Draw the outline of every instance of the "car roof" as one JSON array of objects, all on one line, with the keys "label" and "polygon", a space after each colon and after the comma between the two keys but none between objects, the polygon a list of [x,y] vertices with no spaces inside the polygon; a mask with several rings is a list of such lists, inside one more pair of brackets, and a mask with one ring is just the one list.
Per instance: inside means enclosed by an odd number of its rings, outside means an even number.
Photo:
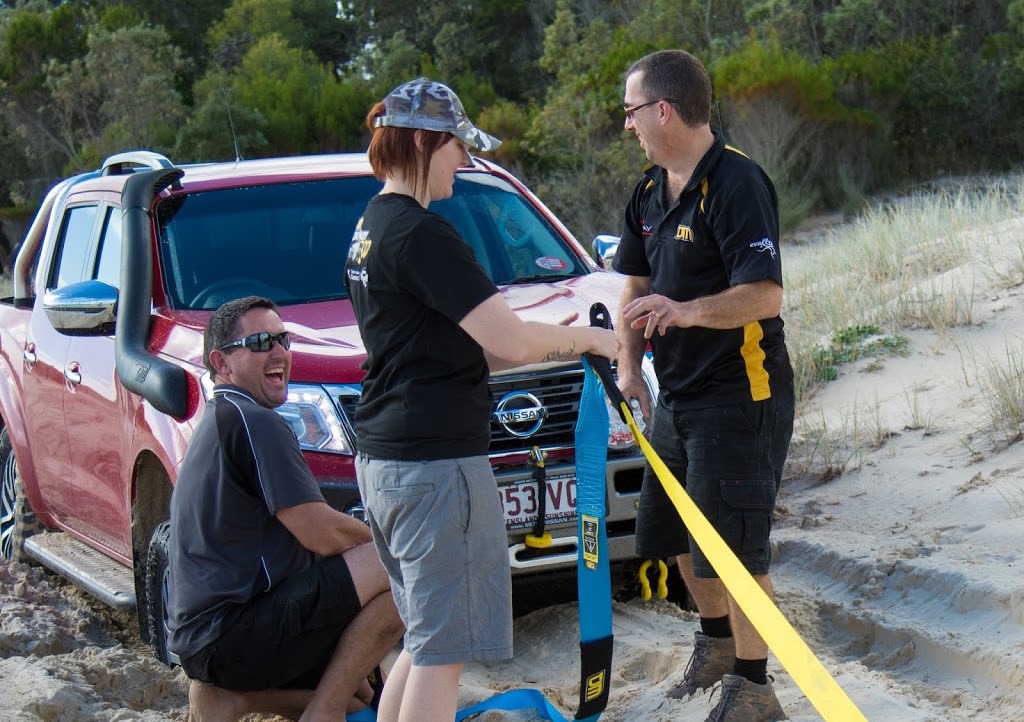
[{"label": "car roof", "polygon": [[181,182],[185,183],[189,180],[209,182],[220,180],[236,181],[240,178],[257,179],[265,178],[351,175],[372,175],[372,169],[365,153],[344,153],[272,158],[200,164],[193,164],[178,166],[186,172]]},{"label": "car roof", "polygon": [[[372,176],[373,172],[366,153],[336,153],[175,165],[164,156],[146,151],[135,151],[113,156],[105,161],[100,171],[86,175],[91,180],[98,181],[98,185],[120,187],[126,178],[134,172],[176,167],[184,171],[179,183],[182,190],[199,190],[235,186],[246,183],[281,182],[308,179],[350,176]],[[474,157],[474,169],[494,172],[497,168],[484,161]]]}]

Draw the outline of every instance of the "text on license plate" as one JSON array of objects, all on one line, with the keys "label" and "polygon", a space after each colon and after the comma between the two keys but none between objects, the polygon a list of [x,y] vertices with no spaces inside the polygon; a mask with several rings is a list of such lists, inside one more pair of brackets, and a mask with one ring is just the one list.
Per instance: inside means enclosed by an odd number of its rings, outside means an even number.
[{"label": "text on license plate", "polygon": [[[533,478],[512,484],[498,487],[498,492],[505,516],[506,528],[510,530],[531,527],[536,523],[539,507],[537,483]],[[546,479],[547,498],[545,520],[548,525],[576,521],[576,479],[572,473],[556,475],[549,475]]]}]

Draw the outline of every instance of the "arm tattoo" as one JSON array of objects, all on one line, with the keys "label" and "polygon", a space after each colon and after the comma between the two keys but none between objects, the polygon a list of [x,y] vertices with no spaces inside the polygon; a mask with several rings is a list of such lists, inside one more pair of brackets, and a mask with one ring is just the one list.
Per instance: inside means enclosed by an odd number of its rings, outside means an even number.
[{"label": "arm tattoo", "polygon": [[568,360],[574,358],[578,355],[575,350],[577,345],[573,341],[571,348],[567,350],[560,349],[556,349],[547,354],[542,360],[541,363],[543,363]]}]

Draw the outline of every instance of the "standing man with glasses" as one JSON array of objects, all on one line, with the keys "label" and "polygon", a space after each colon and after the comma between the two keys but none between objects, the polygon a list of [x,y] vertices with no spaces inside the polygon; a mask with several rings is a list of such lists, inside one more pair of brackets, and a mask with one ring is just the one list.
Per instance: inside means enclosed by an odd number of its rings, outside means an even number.
[{"label": "standing man with glasses", "polygon": [[[661,388],[650,442],[707,519],[767,594],[771,595],[769,536],[775,502],[792,433],[794,409],[793,376],[779,316],[783,295],[776,191],[763,169],[709,128],[712,82],[700,61],[685,51],[665,49],[637,61],[625,74],[625,129],[635,133],[652,166],[639,181],[628,204],[614,268],[629,277],[621,302],[618,380],[625,397],[639,399],[645,417],[651,418],[639,368],[649,342]],[[693,540],[649,465],[645,472],[637,518],[637,553],[644,558],[676,557],[679,570],[700,612],[701,626],[690,662],[672,697],[682,698],[721,682],[721,697],[708,722],[766,722],[786,718],[767,675],[767,647]]]},{"label": "standing man with glasses", "polygon": [[168,619],[170,629],[169,650],[177,654],[190,679],[190,722],[228,722],[252,712],[272,713],[307,722],[338,719],[376,701],[367,677],[399,640],[404,631],[391,594],[388,577],[377,556],[366,524],[327,505],[307,465],[290,426],[274,409],[286,401],[291,367],[290,338],[274,303],[267,298],[249,297],[226,303],[214,312],[204,334],[204,363],[216,385],[191,440],[171,499]]}]

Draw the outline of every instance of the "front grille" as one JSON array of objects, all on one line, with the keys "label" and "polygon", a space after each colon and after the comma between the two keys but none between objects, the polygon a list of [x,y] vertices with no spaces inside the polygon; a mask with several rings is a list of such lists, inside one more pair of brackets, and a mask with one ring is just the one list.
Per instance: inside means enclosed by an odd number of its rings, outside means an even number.
[{"label": "front grille", "polygon": [[[489,455],[502,455],[528,452],[534,445],[547,449],[558,447],[571,447],[574,443],[575,428],[584,379],[584,374],[581,365],[547,371],[496,377],[492,379],[490,385],[495,405],[508,394],[518,392],[530,393],[537,398],[546,410],[546,415],[538,431],[527,438],[521,438],[507,432],[492,413],[490,424],[491,438]],[[355,417],[355,408],[358,398],[353,396],[339,398],[343,411],[351,422]]]},{"label": "front grille", "polygon": [[[535,372],[497,377],[490,381],[490,390],[494,395],[494,406],[509,393],[520,392],[534,394],[547,411],[544,422],[536,433],[526,437],[515,436],[504,429],[494,414],[490,415],[490,447],[488,454],[503,455],[527,452],[534,447],[549,449],[561,447],[569,448],[575,441],[575,425],[580,412],[580,397],[583,393],[583,367],[577,366],[539,373]],[[359,396],[342,396],[337,399],[350,424],[355,420],[355,406]]]},{"label": "front grille", "polygon": [[574,445],[574,436],[584,379],[582,367],[577,366],[567,369],[558,369],[547,372],[498,377],[492,379],[490,385],[495,405],[508,394],[518,392],[530,393],[537,398],[547,411],[540,430],[526,438],[517,437],[506,430],[492,413],[490,454],[507,454],[527,451],[535,445],[542,448],[567,447]]}]

